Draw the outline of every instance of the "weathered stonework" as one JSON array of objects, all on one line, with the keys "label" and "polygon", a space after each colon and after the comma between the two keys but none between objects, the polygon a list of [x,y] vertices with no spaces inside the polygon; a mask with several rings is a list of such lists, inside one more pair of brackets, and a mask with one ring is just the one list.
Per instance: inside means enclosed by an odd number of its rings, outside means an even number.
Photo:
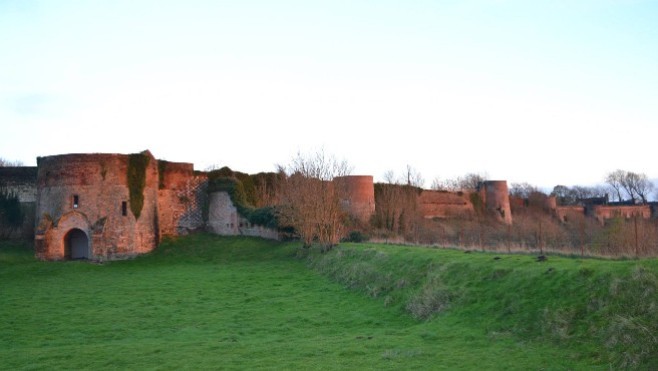
[{"label": "weathered stonework", "polygon": [[[23,204],[33,204],[36,211],[35,250],[38,259],[55,260],[80,258],[97,260],[120,259],[152,251],[163,237],[183,235],[200,229],[223,235],[242,235],[278,239],[278,231],[251,224],[239,213],[227,192],[208,192],[208,174],[194,171],[192,164],[158,161],[147,151],[138,155],[110,154],[74,154],[40,157],[36,168],[16,168],[0,169],[0,184],[18,195]],[[425,218],[446,218],[472,215],[475,211],[473,196],[478,196],[482,206],[493,212],[506,224],[512,221],[506,181],[485,182],[479,192],[455,192],[421,191],[418,197],[418,209]],[[338,188],[344,210],[355,219],[365,223],[369,222],[375,211],[375,195],[372,176],[347,176],[336,178],[332,184]],[[143,191],[135,193],[135,180],[144,178]],[[143,173],[137,174],[135,163],[146,164]],[[130,199],[137,196],[135,204]],[[142,200],[141,210],[137,207]]]},{"label": "weathered stonework", "polygon": [[[145,170],[145,186],[143,192],[144,200],[139,219],[134,216],[130,209],[128,177],[128,155],[108,154],[78,154],[43,157],[38,159],[37,196],[37,229],[35,233],[36,254],[39,259],[54,260],[82,258],[99,260],[123,258],[152,251],[158,244],[157,215],[158,196],[157,191],[158,182],[157,163],[151,154],[147,152],[149,163]],[[85,249],[72,244],[72,235],[74,241],[87,244]]]},{"label": "weathered stonework", "polygon": [[246,219],[241,217],[227,192],[210,192],[209,199],[208,221],[207,226],[209,231],[221,235],[239,235],[259,237],[279,240],[278,231],[261,226],[253,225]]},{"label": "weathered stonework", "polygon": [[498,181],[487,181],[483,182],[480,190],[485,206],[486,210],[493,212],[497,219],[507,224],[512,224],[512,216],[510,203],[508,186],[506,181],[496,180]]},{"label": "weathered stonework", "polygon": [[555,196],[547,197],[546,205],[546,209],[550,211],[562,221],[567,221],[570,215],[575,215],[590,216],[596,218],[602,225],[607,220],[617,217],[621,217],[627,219],[636,218],[649,219],[657,215],[656,203],[641,205],[608,204],[598,205],[583,203],[579,205],[568,205],[558,206]]},{"label": "weathered stonework", "polygon": [[37,167],[0,167],[0,188],[16,195],[21,203],[32,203],[36,202],[37,190],[36,184],[37,174]]},{"label": "weathered stonework", "polygon": [[173,236],[185,234],[191,231],[202,230],[205,225],[203,215],[203,209],[207,201],[207,175],[202,173],[198,174],[194,172],[193,165],[188,163],[178,163],[159,161],[158,166],[159,172],[158,208],[160,236]]},{"label": "weathered stonework", "polygon": [[339,193],[342,197],[341,202],[345,210],[351,215],[362,222],[367,223],[375,212],[375,205],[374,184],[372,176],[344,176],[334,178],[334,186],[338,187]]},{"label": "weathered stonework", "polygon": [[467,192],[455,192],[441,191],[423,190],[418,199],[420,212],[423,217],[429,219],[437,218],[442,219],[456,217],[466,217],[474,214],[474,207],[470,198],[471,193]]}]

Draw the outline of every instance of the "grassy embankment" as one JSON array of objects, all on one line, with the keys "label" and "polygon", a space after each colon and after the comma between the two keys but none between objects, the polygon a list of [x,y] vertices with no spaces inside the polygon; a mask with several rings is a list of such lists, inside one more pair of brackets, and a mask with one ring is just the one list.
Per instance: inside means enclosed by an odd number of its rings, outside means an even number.
[{"label": "grassy embankment", "polygon": [[558,369],[631,364],[656,367],[656,286],[657,261],[605,261],[550,258],[549,262],[537,263],[530,256],[510,255],[495,261],[492,254],[371,245],[346,245],[326,254],[311,253],[300,260],[298,246],[253,239],[198,235],[164,243],[152,254],[133,260],[98,265],[80,262],[36,262],[24,247],[1,243],[0,252],[0,369],[44,368],[360,368]]}]

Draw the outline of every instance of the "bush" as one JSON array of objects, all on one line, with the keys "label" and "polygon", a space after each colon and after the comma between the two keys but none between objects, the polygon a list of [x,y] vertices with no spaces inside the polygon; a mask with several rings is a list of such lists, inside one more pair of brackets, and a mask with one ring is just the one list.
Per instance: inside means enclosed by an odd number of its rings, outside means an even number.
[{"label": "bush", "polygon": [[369,236],[366,234],[360,231],[351,231],[343,240],[343,242],[352,242],[357,243],[366,242],[369,240]]}]

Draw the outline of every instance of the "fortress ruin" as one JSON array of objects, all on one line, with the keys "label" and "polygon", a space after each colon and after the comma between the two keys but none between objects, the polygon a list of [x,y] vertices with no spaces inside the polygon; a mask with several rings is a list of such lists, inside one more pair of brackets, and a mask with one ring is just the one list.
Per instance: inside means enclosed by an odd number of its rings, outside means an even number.
[{"label": "fortress ruin", "polygon": [[[280,236],[277,230],[251,223],[241,214],[226,191],[209,191],[209,173],[194,171],[193,164],[158,160],[148,151],[137,154],[66,154],[38,158],[36,167],[0,168],[0,187],[16,195],[20,201],[35,217],[28,222],[34,224],[34,245],[37,258],[45,260],[86,259],[97,260],[109,260],[126,258],[152,251],[164,237],[184,235],[190,232],[203,230],[222,235],[245,235],[276,239]],[[445,219],[474,216],[477,210],[483,210],[494,216],[499,222],[511,225],[513,221],[507,181],[486,181],[476,190],[467,190],[458,192],[418,190],[417,209],[421,216],[427,219]],[[343,191],[341,206],[354,219],[366,225],[377,209],[373,176],[345,176],[333,180]],[[599,205],[591,207],[557,206],[554,198],[547,198],[547,208],[563,221],[572,213],[590,213],[600,219],[621,215],[638,215],[644,218],[650,218],[656,211],[648,206],[613,206]]]}]

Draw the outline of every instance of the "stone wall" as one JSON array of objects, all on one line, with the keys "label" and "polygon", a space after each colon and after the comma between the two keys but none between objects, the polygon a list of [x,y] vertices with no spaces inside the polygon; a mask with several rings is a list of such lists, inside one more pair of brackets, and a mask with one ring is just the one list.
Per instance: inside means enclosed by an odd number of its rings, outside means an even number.
[{"label": "stone wall", "polygon": [[209,232],[221,235],[238,235],[251,236],[272,239],[279,239],[278,231],[261,226],[253,225],[244,218],[240,216],[229,195],[227,192],[219,191],[221,192],[213,192],[209,194],[209,204],[207,228]]},{"label": "stone wall", "polygon": [[567,222],[570,215],[585,215],[585,206],[572,205],[574,206],[556,206],[554,210],[555,214],[561,222]]},{"label": "stone wall", "polygon": [[178,163],[158,161],[159,175],[158,208],[160,236],[173,236],[186,234],[192,231],[205,229],[203,210],[208,201],[207,190],[207,175],[203,173],[196,174],[191,163]]},{"label": "stone wall", "polygon": [[0,188],[17,195],[21,203],[36,203],[37,188],[36,185],[38,167],[0,167]]},{"label": "stone wall", "polygon": [[470,193],[466,192],[455,192],[441,191],[423,190],[420,194],[418,200],[420,213],[426,219],[439,218],[463,217],[473,215],[474,208],[470,199]]},{"label": "stone wall", "polygon": [[647,219],[651,218],[652,214],[651,205],[625,205],[621,206],[613,205],[597,205],[591,207],[591,213],[601,222],[616,217],[630,218],[637,217]]},{"label": "stone wall", "polygon": [[10,194],[16,195],[20,203],[23,220],[22,226],[17,228],[8,227],[0,225],[0,235],[7,238],[17,239],[24,238],[31,239],[34,233],[35,218],[34,220],[37,194],[36,178],[37,180],[37,167],[0,167],[0,190],[8,192]]}]

